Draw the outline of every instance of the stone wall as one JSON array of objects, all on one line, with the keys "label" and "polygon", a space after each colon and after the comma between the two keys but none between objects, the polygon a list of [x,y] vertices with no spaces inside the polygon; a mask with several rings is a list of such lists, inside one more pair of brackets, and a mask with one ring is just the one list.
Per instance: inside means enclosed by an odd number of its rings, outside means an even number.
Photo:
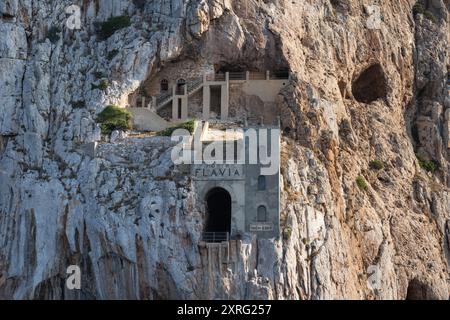
[{"label": "stone wall", "polygon": [[203,93],[201,88],[199,91],[192,95],[188,98],[188,116],[189,118],[202,119],[203,111]]},{"label": "stone wall", "polygon": [[161,92],[160,93],[161,80],[165,79],[168,80],[169,92],[172,92],[173,85],[176,85],[178,79],[185,79],[188,83],[189,79],[195,79],[203,76],[204,73],[210,73],[214,72],[212,66],[208,65],[202,65],[201,62],[198,62],[187,59],[183,59],[182,61],[178,61],[168,62],[161,66],[159,70],[154,74],[147,80],[143,83],[144,92],[149,96],[158,96]]}]

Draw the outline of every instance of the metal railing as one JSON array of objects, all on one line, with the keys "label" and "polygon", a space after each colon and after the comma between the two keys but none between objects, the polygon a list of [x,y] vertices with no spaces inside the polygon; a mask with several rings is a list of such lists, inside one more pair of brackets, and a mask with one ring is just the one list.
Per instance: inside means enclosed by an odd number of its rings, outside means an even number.
[{"label": "metal railing", "polygon": [[229,75],[229,80],[246,80],[246,72],[230,72]]},{"label": "metal railing", "polygon": [[171,100],[173,95],[172,92],[168,91],[168,92],[162,94],[158,96],[156,100],[156,104],[158,107],[168,102]]},{"label": "metal railing", "polygon": [[203,77],[198,77],[200,78],[195,78],[188,82],[188,85],[187,90],[188,94],[189,94],[198,89],[203,85]]},{"label": "metal railing", "polygon": [[209,81],[224,81],[226,80],[226,76],[225,73],[216,73],[214,74],[208,74],[206,77],[208,82]]},{"label": "metal railing", "polygon": [[249,72],[249,80],[266,80],[266,73],[264,72],[259,72],[251,71],[253,72]]},{"label": "metal railing", "polygon": [[201,241],[203,241],[209,243],[215,243],[228,242],[229,240],[229,233],[227,232],[203,232],[201,236]]},{"label": "metal railing", "polygon": [[271,72],[270,75],[270,79],[273,80],[280,80],[289,79],[289,71],[278,71],[274,72]]}]

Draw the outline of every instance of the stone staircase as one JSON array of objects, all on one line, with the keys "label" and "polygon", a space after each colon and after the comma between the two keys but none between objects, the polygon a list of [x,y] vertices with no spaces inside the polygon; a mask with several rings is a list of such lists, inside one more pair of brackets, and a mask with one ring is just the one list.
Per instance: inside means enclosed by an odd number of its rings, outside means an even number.
[{"label": "stone staircase", "polygon": [[200,90],[203,86],[203,78],[201,77],[197,78],[192,80],[194,81],[188,83],[187,88],[187,94],[190,96]]},{"label": "stone staircase", "polygon": [[[169,91],[160,95],[156,98],[156,103],[155,110],[157,111],[164,107],[165,106],[173,100],[174,96],[173,92]],[[186,84],[187,86],[187,95],[190,96],[199,91],[203,86],[203,79],[204,78],[200,77],[198,78],[190,79],[190,81]]]},{"label": "stone staircase", "polygon": [[166,92],[168,93],[164,93],[158,96],[156,100],[156,104],[155,109],[158,110],[173,100],[173,93],[171,92]]}]

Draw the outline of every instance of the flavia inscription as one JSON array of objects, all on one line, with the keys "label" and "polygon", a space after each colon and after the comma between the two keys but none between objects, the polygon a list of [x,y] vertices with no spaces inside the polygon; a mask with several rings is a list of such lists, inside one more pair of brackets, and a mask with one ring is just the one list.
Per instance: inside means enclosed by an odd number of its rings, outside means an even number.
[{"label": "flavia inscription", "polygon": [[197,166],[193,169],[193,173],[194,177],[200,179],[205,178],[205,179],[209,178],[209,179],[213,178],[230,179],[238,179],[243,178],[242,166],[231,166],[203,165],[201,166]]}]

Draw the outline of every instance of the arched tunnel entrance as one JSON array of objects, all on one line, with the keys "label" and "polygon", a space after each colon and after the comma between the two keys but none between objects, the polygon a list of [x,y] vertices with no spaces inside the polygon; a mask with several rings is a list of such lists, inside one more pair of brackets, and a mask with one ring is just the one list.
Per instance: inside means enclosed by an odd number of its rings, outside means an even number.
[{"label": "arched tunnel entrance", "polygon": [[419,279],[413,279],[408,284],[406,300],[435,300],[439,298],[433,294],[433,290],[432,289],[428,284],[418,280]]},{"label": "arched tunnel entrance", "polygon": [[[230,194],[223,188],[218,187],[210,190],[205,197],[207,212],[205,231],[205,234],[208,235],[208,238],[214,237],[214,241],[213,239],[210,240],[211,242],[227,240],[231,229],[231,209],[232,203]],[[225,237],[226,239],[221,239]]]}]

